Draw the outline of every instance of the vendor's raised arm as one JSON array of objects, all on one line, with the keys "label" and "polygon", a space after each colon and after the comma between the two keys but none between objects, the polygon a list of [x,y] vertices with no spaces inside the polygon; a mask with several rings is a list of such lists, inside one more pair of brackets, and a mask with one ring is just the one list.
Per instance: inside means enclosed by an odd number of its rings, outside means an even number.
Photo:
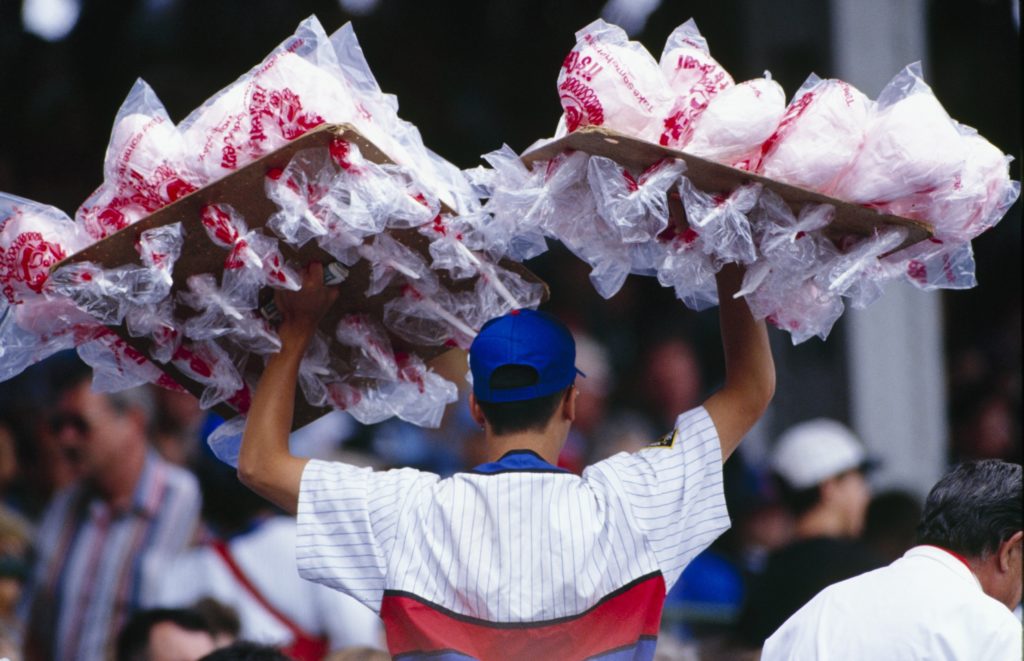
[{"label": "vendor's raised arm", "polygon": [[323,285],[323,267],[313,262],[304,270],[302,290],[298,292],[277,291],[275,300],[282,317],[278,332],[282,345],[280,352],[271,356],[257,386],[247,418],[238,461],[238,477],[245,485],[290,513],[296,512],[301,475],[308,460],[292,456],[288,447],[288,438],[293,419],[294,399],[301,360],[323,314],[337,298],[338,290]]},{"label": "vendor's raised arm", "polygon": [[764,322],[754,320],[745,301],[732,297],[739,289],[743,274],[738,266],[730,264],[724,267],[717,276],[721,331],[726,373],[723,387],[708,398],[704,405],[715,425],[720,439],[723,461],[729,457],[749,430],[763,414],[774,393],[775,385],[775,369]]}]

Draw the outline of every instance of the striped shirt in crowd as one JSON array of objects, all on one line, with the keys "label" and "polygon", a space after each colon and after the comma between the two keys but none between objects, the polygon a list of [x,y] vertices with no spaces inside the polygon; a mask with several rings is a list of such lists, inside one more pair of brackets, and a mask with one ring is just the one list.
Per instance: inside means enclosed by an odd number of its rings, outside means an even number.
[{"label": "striped shirt in crowd", "polygon": [[44,515],[35,539],[36,564],[22,606],[29,619],[26,634],[26,659],[58,659],[62,661],[93,661],[111,658],[117,635],[130,613],[140,607],[140,590],[146,558],[158,553],[176,554],[188,546],[198,525],[201,501],[198,486],[192,474],[167,462],[150,449],[129,508],[117,512],[81,481],[58,493]]},{"label": "striped shirt in crowd", "polygon": [[636,453],[621,453],[588,467],[581,477],[551,465],[529,450],[512,451],[496,462],[447,478],[411,469],[377,472],[340,463],[311,461],[303,473],[299,500],[297,552],[300,575],[348,593],[382,615],[391,652],[396,658],[467,659],[553,658],[652,659],[664,597],[689,562],[730,526],[723,493],[721,447],[713,422],[702,407],[680,415],[672,434]]}]

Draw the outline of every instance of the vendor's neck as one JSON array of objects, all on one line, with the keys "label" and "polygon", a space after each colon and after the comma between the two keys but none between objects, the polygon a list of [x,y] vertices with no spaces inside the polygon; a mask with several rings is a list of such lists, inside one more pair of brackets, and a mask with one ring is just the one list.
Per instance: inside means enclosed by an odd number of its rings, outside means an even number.
[{"label": "vendor's neck", "polygon": [[488,427],[486,434],[486,462],[492,462],[498,460],[510,451],[519,450],[526,450],[534,452],[550,464],[557,465],[558,458],[565,441],[565,437],[551,431],[540,432],[528,431],[499,435],[494,435]]}]

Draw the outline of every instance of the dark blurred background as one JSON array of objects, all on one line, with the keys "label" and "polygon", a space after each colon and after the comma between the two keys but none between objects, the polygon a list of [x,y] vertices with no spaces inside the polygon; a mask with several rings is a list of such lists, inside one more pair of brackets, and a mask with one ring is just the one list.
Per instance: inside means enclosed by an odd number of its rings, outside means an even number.
[{"label": "dark blurred background", "polygon": [[[657,57],[669,32],[688,18],[695,17],[715,56],[738,81],[758,76],[767,68],[791,96],[810,72],[838,77],[835,42],[846,27],[839,19],[855,5],[854,0],[721,0],[717,2],[598,1],[556,2],[532,0],[422,2],[411,0],[261,0],[202,2],[195,0],[0,0],[0,190],[56,206],[70,214],[102,180],[103,155],[115,113],[136,77],[151,83],[175,122],[259,61],[307,16],[315,12],[329,33],[351,19],[369,62],[384,91],[398,95],[401,115],[418,126],[428,146],[464,169],[481,164],[479,156],[506,143],[518,151],[552,134],[561,111],[555,89],[559,66],[574,42],[574,32],[602,14],[625,27]],[[970,291],[940,293],[946,401],[945,421],[950,459],[973,451],[962,447],[985,424],[1002,438],[999,454],[1020,459],[1020,201],[999,226],[975,241],[979,286]],[[920,0],[912,32],[920,35],[926,77],[953,118],[976,128],[1015,160],[1011,176],[1020,179],[1020,83],[1019,20],[1007,0]],[[586,268],[557,247],[529,265],[552,285],[551,307],[593,335],[608,348],[615,385],[608,402],[643,408],[645,373],[639,366],[644,347],[668,332],[685,334],[696,348],[705,387],[714,385],[721,371],[715,314],[692,314],[652,280],[634,279],[610,302],[600,300],[586,281]],[[767,438],[794,420],[816,415],[850,418],[849,354],[845,316],[825,343],[815,339],[793,349],[780,333],[773,336],[779,367],[779,395],[762,435]],[[875,24],[902,27],[907,12],[874,18]],[[27,390],[10,384],[0,392],[10,405]],[[862,90],[874,98],[880,84]]]}]

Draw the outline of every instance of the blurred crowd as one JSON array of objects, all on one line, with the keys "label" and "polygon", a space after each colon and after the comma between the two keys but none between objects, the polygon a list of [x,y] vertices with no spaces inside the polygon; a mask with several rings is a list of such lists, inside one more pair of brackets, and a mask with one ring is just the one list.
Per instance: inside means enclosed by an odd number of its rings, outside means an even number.
[{"label": "blurred crowd", "polygon": [[[137,658],[129,650],[156,644],[197,659],[219,646],[242,643],[282,650],[297,659],[376,658],[385,648],[378,616],[345,595],[299,579],[295,566],[294,521],[240,485],[232,468],[213,458],[204,439],[221,421],[189,395],[149,387],[118,393],[93,393],[90,370],[73,355],[60,354],[0,386],[0,654],[13,658]],[[659,648],[661,658],[755,658],[758,647],[785,619],[826,585],[889,563],[913,545],[921,506],[917,494],[896,490],[872,492],[871,471],[875,463],[849,428],[809,412],[804,421],[787,429],[761,429],[769,450],[757,460],[747,459],[743,446],[725,466],[726,494],[733,527],[690,565],[667,599]],[[620,296],[601,306],[588,299],[577,279],[586,278],[585,267],[550,270],[543,261],[536,266],[552,287],[547,308],[570,323],[578,341],[579,388],[578,417],[559,463],[573,472],[617,452],[639,449],[669,427],[677,414],[699,403],[721,378],[715,315],[687,311],[642,280],[630,280]],[[338,411],[292,434],[295,453],[380,468],[411,466],[445,475],[480,464],[480,429],[469,416],[464,387],[459,402],[449,407],[440,429],[424,429],[395,420],[365,427]],[[949,461],[997,457],[1020,464],[1019,387],[981,347],[966,347],[952,355]],[[464,385],[465,355],[455,350],[434,362],[435,370]]]}]

